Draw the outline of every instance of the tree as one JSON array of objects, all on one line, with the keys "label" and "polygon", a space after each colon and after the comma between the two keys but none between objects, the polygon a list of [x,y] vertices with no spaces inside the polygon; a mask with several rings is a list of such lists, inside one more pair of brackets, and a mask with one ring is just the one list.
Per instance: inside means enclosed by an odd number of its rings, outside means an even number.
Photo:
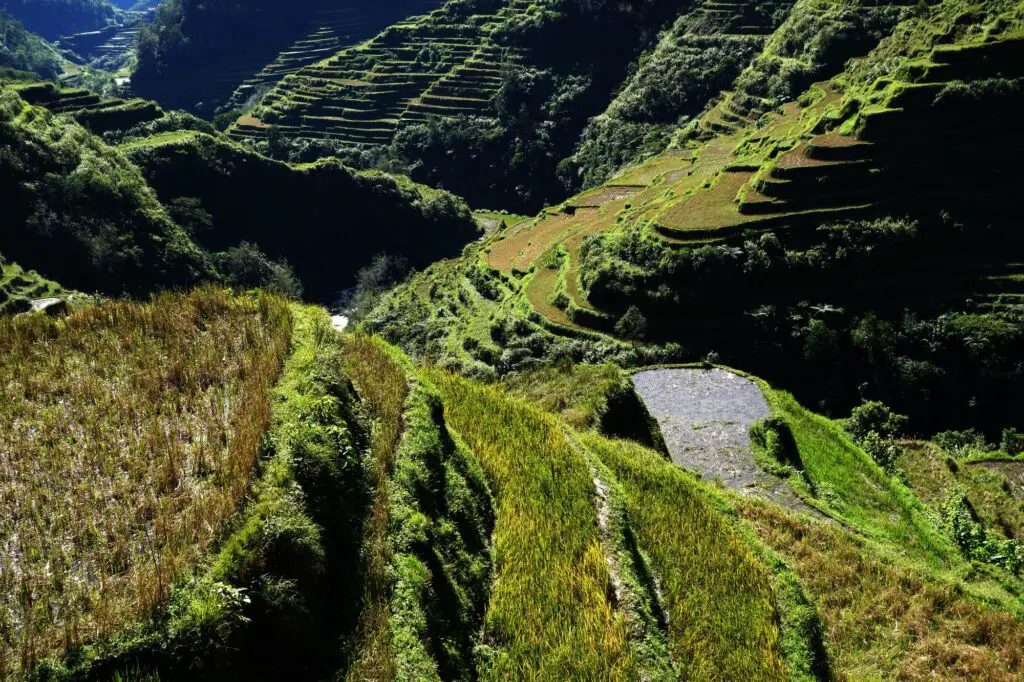
[{"label": "tree", "polygon": [[614,329],[617,335],[632,342],[634,345],[639,341],[643,339],[646,334],[647,326],[647,320],[640,310],[635,306],[631,305],[627,311],[616,324]]}]

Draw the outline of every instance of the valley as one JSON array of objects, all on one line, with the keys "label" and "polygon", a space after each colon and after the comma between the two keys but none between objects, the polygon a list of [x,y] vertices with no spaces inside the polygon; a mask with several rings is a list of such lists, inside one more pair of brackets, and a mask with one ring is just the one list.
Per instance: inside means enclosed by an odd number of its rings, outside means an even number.
[{"label": "valley", "polygon": [[0,679],[23,682],[626,680],[632,681],[1024,680],[1024,257],[1015,200],[1023,184],[1011,161],[1024,149],[1024,3],[1019,0],[685,0],[305,0],[0,3]]}]

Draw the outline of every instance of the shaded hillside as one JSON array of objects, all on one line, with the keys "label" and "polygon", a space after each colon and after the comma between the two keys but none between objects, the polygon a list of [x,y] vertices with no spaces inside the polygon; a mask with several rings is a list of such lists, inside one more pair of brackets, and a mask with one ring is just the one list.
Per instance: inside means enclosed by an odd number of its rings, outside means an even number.
[{"label": "shaded hillside", "polygon": [[344,151],[356,163],[402,170],[418,181],[449,189],[476,205],[531,211],[562,196],[552,161],[568,156],[588,118],[600,112],[636,57],[679,8],[670,2],[603,2],[489,0],[472,3],[451,2],[433,13],[392,27],[368,43],[296,72],[268,94],[253,113],[239,120],[231,134],[256,140],[267,137],[271,125],[293,141],[298,154],[311,146]]},{"label": "shaded hillside", "polygon": [[106,25],[115,16],[115,8],[106,0],[1,0],[0,11],[6,10],[12,16],[20,21],[29,30],[49,40],[55,40],[63,35],[76,32],[96,30]]},{"label": "shaded hillside", "polygon": [[466,206],[452,195],[379,173],[354,172],[333,158],[297,167],[271,160],[236,144],[200,131],[162,133],[125,143],[120,148],[138,166],[163,202],[172,203],[188,197],[198,199],[197,206],[211,217],[213,228],[196,235],[196,239],[210,250],[222,250],[243,240],[255,242],[272,257],[287,259],[313,296],[324,296],[355,284],[354,273],[379,252],[405,256],[414,267],[423,267],[437,259],[458,253],[462,245],[476,237],[477,229]]},{"label": "shaded hillside", "polygon": [[[356,173],[331,160],[299,168],[266,159],[223,138],[206,122],[179,114],[167,115],[147,100],[105,100],[86,90],[42,84],[21,84],[2,89],[0,182],[9,201],[5,208],[6,228],[0,236],[0,251],[20,264],[77,289],[136,294],[215,278],[245,286],[269,285],[289,293],[297,293],[286,268],[268,260],[251,246],[257,242],[275,261],[292,260],[312,295],[324,295],[351,284],[356,270],[381,251],[408,258],[416,266],[456,252],[478,231],[466,207],[452,196],[379,173]],[[106,142],[86,128],[105,133]]]},{"label": "shaded hillside", "polygon": [[172,220],[136,166],[77,123],[31,106],[8,87],[0,89],[0,144],[5,152],[0,162],[0,185],[3,189],[5,229],[0,232],[0,252],[25,266],[78,289],[117,292],[189,285],[215,274],[208,255]]},{"label": "shaded hillside", "polygon": [[171,0],[158,8],[156,19],[141,31],[138,47],[138,63],[132,80],[138,93],[168,106],[211,117],[243,83],[273,83],[275,77],[259,77],[261,70],[281,55],[285,67],[308,52],[318,56],[325,50],[359,42],[391,23],[436,4],[435,0],[401,0],[383,3],[366,0],[346,0],[340,3],[326,0],[300,0],[288,3],[277,0],[260,0],[243,4],[224,1]]},{"label": "shaded hillside", "polygon": [[63,61],[56,49],[40,37],[30,32],[16,19],[0,10],[0,78],[4,77],[4,73],[22,72],[36,78],[51,80],[57,78],[63,70]]}]

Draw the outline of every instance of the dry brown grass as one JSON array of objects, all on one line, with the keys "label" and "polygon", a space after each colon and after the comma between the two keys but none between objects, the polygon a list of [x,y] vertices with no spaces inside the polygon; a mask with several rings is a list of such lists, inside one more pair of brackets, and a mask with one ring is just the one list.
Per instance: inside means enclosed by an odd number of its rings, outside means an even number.
[{"label": "dry brown grass", "polygon": [[244,499],[269,417],[269,394],[290,341],[291,318],[285,301],[274,298],[236,298],[209,287],[187,295],[161,295],[148,304],[118,301],[82,310],[59,322],[40,316],[0,321],[0,572],[0,678],[41,656],[57,654],[71,645],[109,635],[148,614],[165,597],[172,582],[213,539],[222,522]]},{"label": "dry brown grass", "polygon": [[402,414],[409,387],[405,371],[384,345],[369,335],[357,334],[345,339],[345,370],[355,384],[362,400],[368,404],[374,419],[370,457],[370,470],[372,486],[372,505],[364,526],[363,555],[364,596],[359,628],[359,652],[347,679],[381,681],[395,679],[396,669],[391,653],[389,614],[391,547],[389,533],[391,519],[388,488],[394,465],[395,450],[400,440],[403,426]]},{"label": "dry brown grass", "polygon": [[841,529],[801,521],[781,509],[748,499],[738,503],[740,514],[754,524],[760,537],[786,559],[803,581],[814,598],[825,625],[826,642],[837,679],[965,680],[1018,681],[1024,676],[1024,621],[1009,614],[985,607],[967,597],[955,585],[924,578],[920,572],[895,560],[883,558]]}]

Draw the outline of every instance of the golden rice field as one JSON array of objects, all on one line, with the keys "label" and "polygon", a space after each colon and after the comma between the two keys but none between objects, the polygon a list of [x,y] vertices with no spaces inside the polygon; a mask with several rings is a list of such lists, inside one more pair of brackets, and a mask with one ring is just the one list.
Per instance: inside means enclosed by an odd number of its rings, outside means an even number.
[{"label": "golden rice field", "polygon": [[638,677],[623,616],[609,604],[610,578],[601,545],[593,501],[594,487],[586,461],[570,445],[559,421],[523,401],[512,398],[496,388],[475,384],[446,373],[435,372],[430,375],[444,398],[446,420],[477,456],[489,480],[496,504],[494,580],[481,643],[494,648],[494,658],[482,662],[481,678],[491,680],[521,679],[542,680],[624,680]]},{"label": "golden rice field", "polygon": [[175,579],[215,537],[223,520],[235,511],[246,495],[270,413],[269,394],[291,340],[291,315],[284,300],[264,296],[236,298],[221,290],[207,287],[187,295],[160,295],[148,303],[115,301],[77,311],[62,321],[36,316],[0,320],[0,506],[0,677],[15,674],[29,661],[111,634],[153,611]]},{"label": "golden rice field", "polygon": [[626,494],[629,518],[641,548],[648,556],[659,583],[668,618],[669,645],[673,657],[686,673],[685,679],[766,681],[789,679],[780,649],[780,631],[769,571],[730,530],[718,511],[712,509],[689,475],[654,452],[630,441],[613,441],[590,433],[581,435],[581,441],[611,469]]}]

